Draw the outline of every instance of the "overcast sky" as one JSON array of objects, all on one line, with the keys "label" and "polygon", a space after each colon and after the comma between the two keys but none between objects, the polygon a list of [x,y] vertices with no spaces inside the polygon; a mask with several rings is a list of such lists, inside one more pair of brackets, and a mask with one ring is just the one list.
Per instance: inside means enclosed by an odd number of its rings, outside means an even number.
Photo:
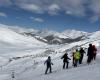
[{"label": "overcast sky", "polygon": [[85,31],[90,31],[88,32],[100,30],[100,0],[0,0],[0,24],[10,25],[13,26],[26,27],[30,27],[38,29],[49,29],[53,30],[62,31],[66,29],[75,29]]}]

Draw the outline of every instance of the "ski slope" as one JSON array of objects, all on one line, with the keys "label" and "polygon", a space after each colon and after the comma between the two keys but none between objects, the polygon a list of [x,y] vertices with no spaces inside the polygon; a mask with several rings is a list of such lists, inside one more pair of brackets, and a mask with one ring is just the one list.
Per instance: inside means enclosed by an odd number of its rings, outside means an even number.
[{"label": "ski slope", "polygon": [[[0,79],[3,80],[12,80],[10,79],[15,80],[52,80],[50,79],[55,80],[62,80],[60,79],[64,80],[68,79],[69,80],[85,80],[83,79],[90,80],[99,80],[100,78],[100,70],[99,72],[100,68],[100,44],[98,47],[98,53],[96,61],[94,61],[89,65],[86,64],[86,57],[87,59],[86,55],[85,55],[83,64],[78,66],[77,68],[72,67],[72,61],[70,61],[69,68],[69,69],[62,70],[64,69],[62,69],[63,61],[59,58],[64,54],[59,52],[62,48],[62,51],[66,49],[65,47],[69,45],[64,45],[60,46],[52,46],[50,47],[49,45],[49,48],[54,48],[58,50],[57,54],[51,54],[52,58],[52,61],[54,64],[52,68],[53,69],[53,73],[45,75],[44,73],[45,71],[46,66],[44,65],[44,61],[45,61],[47,57],[43,57],[39,54],[40,56],[39,57],[29,56],[23,57],[19,59],[11,61],[10,63],[8,60],[8,62],[4,59],[3,58],[1,59],[8,63],[4,63],[3,61],[3,66],[1,63],[0,72]],[[12,75],[14,71],[14,78],[12,78]],[[43,54],[42,51],[44,50],[39,51]],[[73,46],[72,44],[69,46]],[[70,58],[70,55],[69,56]]]},{"label": "ski slope", "polygon": [[[99,80],[100,78],[100,40],[100,36],[99,31],[97,32],[95,32],[89,36],[86,37],[88,37],[87,39],[76,42],[70,43],[70,44],[52,45],[47,44],[40,41],[39,41],[33,37],[20,34],[20,31],[18,33],[15,28],[15,30],[9,28],[4,25],[1,25],[0,23],[1,28],[0,26],[0,80]],[[89,65],[86,64],[86,62],[87,56],[85,55],[83,64],[78,66],[77,68],[72,67],[72,61],[70,61],[69,68],[69,69],[62,70],[63,61],[60,59],[61,57],[65,52],[66,50],[68,53],[70,58],[72,57],[70,56],[73,50],[80,47],[87,48],[89,43],[91,43],[95,44],[98,49],[98,53],[96,61],[94,61]],[[52,61],[54,64],[52,67],[53,73],[45,75],[44,74],[46,66],[45,64],[44,66],[44,62],[50,54],[51,58],[52,56]],[[79,33],[77,33],[75,37],[80,36],[80,34],[83,35],[83,33],[81,34],[80,30]],[[70,35],[72,38],[75,32],[76,31],[72,31],[72,35],[71,33]],[[64,38],[67,36],[62,36],[62,33],[60,36]],[[50,33],[51,35],[52,31],[50,31]],[[23,28],[21,31],[22,32],[23,32]],[[48,36],[49,34],[49,33],[47,34]],[[59,35],[58,32],[57,35]],[[45,33],[41,34],[42,35]],[[19,30],[21,29],[17,29]],[[85,32],[84,34],[86,34]]]},{"label": "ski slope", "polygon": [[[25,58],[19,59],[21,60],[16,60],[5,66],[0,69],[0,80],[12,80],[10,79],[15,80],[67,80],[65,79],[72,80],[99,80],[100,78],[100,52],[98,52],[98,55],[96,61],[93,61],[90,65],[86,64],[86,54],[85,56],[83,64],[78,66],[77,68],[72,67],[71,61],[70,60],[69,69],[64,69],[63,71],[62,67],[63,63],[61,59],[59,58],[53,59],[52,61],[54,64],[52,68],[53,72],[53,73],[45,75],[44,73],[45,71],[45,66],[43,62],[44,62],[45,59],[41,58],[41,59],[37,58],[35,63],[34,60],[32,57]],[[14,77],[16,78],[12,79],[12,72],[14,72]],[[37,63],[38,60],[42,62]],[[100,47],[97,48],[100,49]],[[40,60],[44,60],[42,61]]]},{"label": "ski slope", "polygon": [[4,42],[10,44],[11,44],[15,45],[13,44],[18,45],[20,44],[21,45],[24,44],[22,45],[26,44],[24,45],[31,44],[41,44],[42,45],[44,43],[40,42],[34,38],[21,35],[22,34],[19,34],[8,28],[0,27],[0,42]]}]

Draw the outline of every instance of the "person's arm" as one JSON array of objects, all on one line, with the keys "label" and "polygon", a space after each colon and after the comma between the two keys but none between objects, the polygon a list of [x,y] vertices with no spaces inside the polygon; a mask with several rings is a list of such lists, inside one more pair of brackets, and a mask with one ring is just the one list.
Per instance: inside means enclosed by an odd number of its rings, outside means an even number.
[{"label": "person's arm", "polygon": [[51,64],[52,65],[53,65],[52,61]]},{"label": "person's arm", "polygon": [[68,57],[67,55],[67,59],[72,60]]},{"label": "person's arm", "polygon": [[67,59],[72,60],[70,58]]},{"label": "person's arm", "polygon": [[64,54],[61,58],[62,60],[64,58]]},{"label": "person's arm", "polygon": [[86,54],[85,50],[83,50],[83,53]]},{"label": "person's arm", "polygon": [[87,57],[89,54],[89,47],[87,51]]},{"label": "person's arm", "polygon": [[47,59],[44,63],[44,65],[47,63]]},{"label": "person's arm", "polygon": [[97,51],[97,48],[94,49]]}]

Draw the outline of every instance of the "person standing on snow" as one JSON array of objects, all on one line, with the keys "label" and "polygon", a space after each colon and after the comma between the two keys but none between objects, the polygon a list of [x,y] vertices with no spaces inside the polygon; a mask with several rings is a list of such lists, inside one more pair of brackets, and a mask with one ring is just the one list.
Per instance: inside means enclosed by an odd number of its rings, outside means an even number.
[{"label": "person standing on snow", "polygon": [[53,65],[53,63],[51,61],[51,57],[49,55],[48,59],[43,63],[46,64],[47,67],[45,73],[46,75],[49,68],[50,71],[48,72],[52,73],[52,69],[51,65]]},{"label": "person standing on snow", "polygon": [[90,64],[93,59],[93,48],[92,44],[89,44],[87,55],[88,56],[87,63]]},{"label": "person standing on snow", "polygon": [[72,56],[72,66],[74,66],[75,62],[75,56],[74,56],[76,51],[75,49],[72,53],[71,58]]},{"label": "person standing on snow", "polygon": [[60,58],[63,59],[63,69],[65,69],[65,64],[66,66],[66,70],[68,68],[69,60],[71,60],[68,56],[68,54],[66,53]]},{"label": "person standing on snow", "polygon": [[80,51],[80,55],[79,64],[82,64],[82,61],[84,56],[85,50],[84,52],[83,48],[80,48],[79,53]]},{"label": "person standing on snow", "polygon": [[79,51],[78,50],[77,48],[76,51],[74,55],[75,60],[74,67],[77,67],[77,65],[81,56]]},{"label": "person standing on snow", "polygon": [[97,47],[96,49],[95,45],[93,45],[93,58],[95,61],[97,53]]}]

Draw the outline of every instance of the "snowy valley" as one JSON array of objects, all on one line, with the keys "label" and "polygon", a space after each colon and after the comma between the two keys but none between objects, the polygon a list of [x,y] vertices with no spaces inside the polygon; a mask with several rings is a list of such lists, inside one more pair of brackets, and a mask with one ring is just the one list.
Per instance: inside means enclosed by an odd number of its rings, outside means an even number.
[{"label": "snowy valley", "polygon": [[[0,24],[0,80],[99,80],[100,78],[100,37],[100,31],[95,32],[91,33],[86,32],[82,31],[72,30],[68,30],[61,32],[60,32],[45,30],[26,29],[21,28],[17,27],[16,28],[9,26],[5,26],[7,25]],[[70,56],[72,51],[77,48],[82,47],[87,50],[88,44],[90,43],[95,44],[98,49],[98,51],[97,60],[92,62],[89,66],[88,64],[87,66],[86,61],[87,56],[85,55],[84,59],[84,63],[76,68],[73,68],[72,65],[72,61],[70,61],[69,69],[63,70],[62,67],[62,60],[60,59],[61,57],[65,52],[66,50],[68,53],[70,58],[72,57]],[[45,69],[44,61],[46,60],[49,55],[50,55],[54,64],[53,67],[53,72],[52,74],[44,75]]]}]

